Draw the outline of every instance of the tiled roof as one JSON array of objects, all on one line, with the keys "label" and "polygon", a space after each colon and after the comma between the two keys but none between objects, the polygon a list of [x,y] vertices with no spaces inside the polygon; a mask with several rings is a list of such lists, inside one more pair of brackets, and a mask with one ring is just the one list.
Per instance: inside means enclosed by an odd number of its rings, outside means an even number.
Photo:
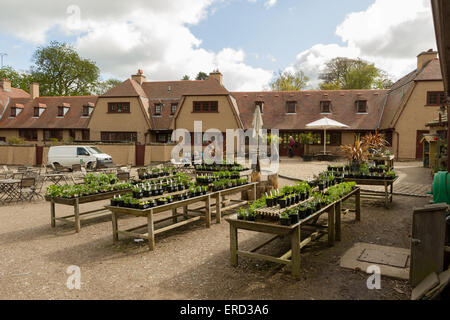
[{"label": "tiled roof", "polygon": [[5,108],[10,100],[10,99],[15,98],[29,98],[30,96],[28,93],[21,89],[13,88],[11,88],[11,91],[3,91],[3,88],[0,88],[0,119],[2,118],[2,114],[5,112]]},{"label": "tiled roof", "polygon": [[[358,130],[376,130],[377,121],[380,117],[383,104],[387,90],[338,90],[334,91],[309,91],[287,92],[232,92],[231,94],[236,98],[244,128],[251,128],[256,101],[263,101],[264,105],[262,117],[266,129],[274,128],[282,130],[305,130],[307,124],[325,117],[329,118],[348,125],[349,129]],[[357,114],[355,107],[355,100],[367,100],[367,106],[368,110],[367,114]],[[322,114],[320,108],[320,101],[331,101],[332,114]],[[296,101],[297,105],[296,114],[286,114],[286,103],[291,101]]]},{"label": "tiled roof", "polygon": [[[5,113],[5,115],[0,121],[0,127],[7,129],[34,128],[81,129],[87,127],[89,117],[82,117],[83,106],[88,105],[91,103],[96,103],[98,96],[72,96],[70,97],[40,97],[33,100],[27,99],[12,99]],[[24,109],[20,114],[14,118],[9,117],[11,106],[15,106],[15,104],[24,104]],[[64,117],[58,117],[57,114],[59,106],[63,106],[65,104],[70,105],[70,108]],[[45,105],[46,109],[39,118],[34,118],[34,107],[42,107]]]},{"label": "tiled roof", "polygon": [[146,94],[149,99],[180,99],[184,95],[228,95],[229,91],[225,88],[214,78],[209,78],[206,80],[189,80],[152,82],[144,82],[142,86]]},{"label": "tiled roof", "polygon": [[384,129],[389,129],[393,127],[395,123],[395,120],[401,111],[405,96],[407,95],[412,88],[413,83],[417,81],[442,81],[442,76],[440,66],[439,59],[435,58],[424,64],[424,65],[421,69],[415,70],[397,81],[390,89],[384,111],[380,120],[379,128]]},{"label": "tiled roof", "polygon": [[111,89],[103,95],[101,96],[104,97],[146,97],[146,95],[144,91],[140,85],[135,81],[131,79],[128,79]]},{"label": "tiled roof", "polygon": [[426,64],[420,71],[414,80],[417,81],[424,81],[431,80],[442,81],[442,75],[441,71],[440,62],[438,58],[435,58]]}]

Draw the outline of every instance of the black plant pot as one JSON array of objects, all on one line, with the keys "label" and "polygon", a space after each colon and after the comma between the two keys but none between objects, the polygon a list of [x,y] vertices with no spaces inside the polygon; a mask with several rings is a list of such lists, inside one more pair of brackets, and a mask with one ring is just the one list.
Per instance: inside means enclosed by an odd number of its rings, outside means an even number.
[{"label": "black plant pot", "polygon": [[280,199],[278,202],[280,206],[281,209],[286,208],[287,204],[287,200],[285,199]]},{"label": "black plant pot", "polygon": [[286,226],[290,226],[291,222],[291,219],[289,218],[280,218],[280,224]]},{"label": "black plant pot", "polygon": [[246,220],[247,218],[247,221],[255,221],[255,217],[253,216],[247,216]]},{"label": "black plant pot", "polygon": [[307,210],[305,209],[303,210],[299,210],[298,213],[299,219],[305,219],[307,216]]},{"label": "black plant pot", "polygon": [[288,216],[290,217],[290,223],[293,224],[295,224],[299,222],[299,215],[297,214],[292,214]]},{"label": "black plant pot", "polygon": [[160,201],[158,198],[157,202],[158,206],[166,205],[167,203],[167,201]]}]

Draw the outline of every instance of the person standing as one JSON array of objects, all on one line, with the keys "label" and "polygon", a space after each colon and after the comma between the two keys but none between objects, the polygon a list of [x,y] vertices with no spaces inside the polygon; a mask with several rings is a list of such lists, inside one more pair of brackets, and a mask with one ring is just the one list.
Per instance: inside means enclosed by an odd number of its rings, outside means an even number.
[{"label": "person standing", "polygon": [[289,138],[289,156],[290,158],[294,157],[294,148],[295,142],[293,137],[291,135]]}]

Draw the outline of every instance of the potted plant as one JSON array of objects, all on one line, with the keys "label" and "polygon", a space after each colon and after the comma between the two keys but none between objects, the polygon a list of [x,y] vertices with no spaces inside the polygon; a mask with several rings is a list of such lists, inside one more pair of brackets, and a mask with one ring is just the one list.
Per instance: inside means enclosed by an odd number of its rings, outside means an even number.
[{"label": "potted plant", "polygon": [[290,209],[292,210],[288,210],[288,212],[287,212],[289,216],[290,220],[291,225],[292,224],[295,224],[299,222],[299,217],[298,213],[296,209]]},{"label": "potted plant", "polygon": [[286,226],[290,226],[291,222],[291,220],[287,212],[283,212],[280,216],[280,224]]},{"label": "potted plant", "polygon": [[247,221],[255,221],[256,219],[256,213],[253,211],[251,211],[249,210],[247,215],[246,218]]},{"label": "potted plant", "polygon": [[244,208],[240,208],[237,213],[237,216],[238,220],[245,220],[247,216],[247,212]]},{"label": "potted plant", "polygon": [[157,201],[158,206],[166,205],[167,203],[167,199],[164,197],[160,197],[162,198],[158,198]]},{"label": "potted plant", "polygon": [[284,197],[279,200],[278,201],[279,204],[281,209],[283,209],[287,207],[287,199],[288,198]]},{"label": "potted plant", "polygon": [[395,171],[394,171],[390,170],[392,171],[387,171],[384,176],[385,176],[385,180],[393,180],[396,176],[396,175]]},{"label": "potted plant", "polygon": [[308,215],[307,210],[307,206],[305,205],[301,205],[298,207],[298,211],[299,219],[305,219]]}]

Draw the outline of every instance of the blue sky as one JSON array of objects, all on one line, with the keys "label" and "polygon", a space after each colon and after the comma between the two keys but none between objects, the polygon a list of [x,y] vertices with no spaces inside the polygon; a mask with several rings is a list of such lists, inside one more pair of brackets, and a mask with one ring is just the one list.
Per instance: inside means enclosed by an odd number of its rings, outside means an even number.
[{"label": "blue sky", "polygon": [[247,62],[252,65],[278,70],[286,68],[300,51],[306,50],[318,42],[325,43],[343,43],[335,33],[337,25],[344,20],[345,16],[351,12],[365,10],[374,0],[342,0],[338,1],[320,0],[280,0],[272,7],[268,9],[258,3],[253,3],[246,1],[233,0],[229,2],[216,5],[217,11],[210,17],[197,25],[189,28],[198,38],[202,39],[202,47],[210,50],[217,51],[224,47],[242,48],[247,54]]},{"label": "blue sky", "polygon": [[389,72],[394,80],[413,70],[417,54],[427,49],[436,47],[429,0],[236,0],[136,0],[132,1],[90,0],[40,0],[34,1],[16,0],[3,3],[0,12],[0,52],[6,52],[5,63],[21,71],[30,68],[32,55],[36,48],[55,40],[72,43],[82,56],[94,60],[100,68],[104,79],[112,77],[124,80],[139,69],[143,69],[149,80],[177,80],[186,74],[193,78],[200,71],[209,72],[217,68],[223,73],[225,86],[231,90],[266,90],[270,81],[279,70],[304,71],[311,79],[309,88],[318,88],[318,75],[325,62],[337,56],[360,57]]}]

